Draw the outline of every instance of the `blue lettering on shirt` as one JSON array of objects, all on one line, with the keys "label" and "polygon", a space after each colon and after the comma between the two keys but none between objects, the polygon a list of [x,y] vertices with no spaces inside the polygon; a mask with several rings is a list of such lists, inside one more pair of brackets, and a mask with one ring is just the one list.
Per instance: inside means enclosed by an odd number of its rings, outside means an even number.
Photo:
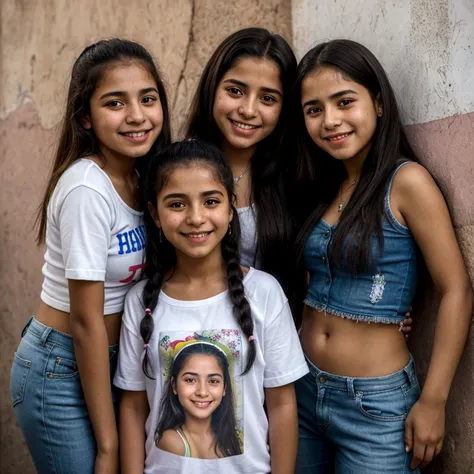
[{"label": "blue lettering on shirt", "polygon": [[145,235],[144,226],[142,225],[132,230],[117,234],[116,236],[118,240],[119,248],[118,254],[120,255],[133,253],[134,252],[140,251],[145,248]]}]

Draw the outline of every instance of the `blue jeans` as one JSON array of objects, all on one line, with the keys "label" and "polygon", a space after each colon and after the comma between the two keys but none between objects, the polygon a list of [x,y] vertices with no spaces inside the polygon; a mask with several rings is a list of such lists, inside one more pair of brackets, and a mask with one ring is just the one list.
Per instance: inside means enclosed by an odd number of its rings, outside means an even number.
[{"label": "blue jeans", "polygon": [[[17,420],[39,474],[93,474],[97,449],[75,359],[73,341],[71,336],[44,325],[31,317],[22,333],[22,339],[15,354],[11,371],[10,386],[11,399]],[[118,345],[109,347],[111,379],[115,370],[117,361]],[[113,389],[114,406],[117,402],[117,389]]]},{"label": "blue jeans", "polygon": [[413,455],[405,453],[404,432],[404,423],[408,413],[419,397],[420,391],[412,358],[405,368],[388,376],[369,378],[353,378],[333,375],[322,371],[307,359],[310,372],[295,383],[298,406],[299,428],[299,441],[296,474],[392,474],[419,473],[408,469]]}]

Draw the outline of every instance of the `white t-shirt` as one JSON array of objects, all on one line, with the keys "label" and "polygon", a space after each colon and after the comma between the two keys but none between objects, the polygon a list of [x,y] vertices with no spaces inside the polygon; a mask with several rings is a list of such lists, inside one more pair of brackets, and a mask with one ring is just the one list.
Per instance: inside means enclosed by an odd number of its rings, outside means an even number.
[{"label": "white t-shirt", "polygon": [[[118,367],[114,379],[115,386],[131,391],[146,391],[150,408],[150,413],[146,423],[146,458],[145,473],[190,474],[238,473],[243,474],[265,474],[270,472],[270,459],[268,441],[268,423],[264,408],[264,388],[278,387],[295,381],[305,375],[308,371],[288,303],[283,291],[277,281],[270,275],[251,268],[244,280],[245,293],[251,307],[257,351],[255,362],[248,375],[241,376],[247,357],[248,342],[241,332],[233,314],[231,302],[227,291],[207,299],[196,301],[184,301],[173,299],[161,291],[157,307],[153,314],[154,328],[148,349],[156,380],[148,379],[143,372],[144,343],[140,333],[140,326],[144,313],[141,297],[145,282],[140,282],[131,289],[126,298],[120,343]],[[155,446],[154,435],[159,418],[160,399],[172,359],[172,349],[177,342],[202,336],[229,351],[230,365],[235,367],[231,378],[234,382],[236,420],[240,437],[243,441],[243,454],[218,459],[206,460],[175,455],[159,449]]]},{"label": "white t-shirt", "polygon": [[133,209],[121,199],[107,174],[94,162],[88,159],[79,159],[66,170],[59,180],[48,205],[47,218],[45,263],[43,267],[44,278],[41,297],[44,302],[54,308],[66,312],[70,311],[68,280],[104,281],[104,315],[122,311],[126,293],[139,278],[144,265],[145,233],[143,222],[143,213]]},{"label": "white t-shirt", "polygon": [[250,206],[241,208],[237,208],[241,230],[240,251],[240,262],[243,267],[253,267],[260,268],[261,260],[257,254],[258,241],[256,207],[254,203]]}]

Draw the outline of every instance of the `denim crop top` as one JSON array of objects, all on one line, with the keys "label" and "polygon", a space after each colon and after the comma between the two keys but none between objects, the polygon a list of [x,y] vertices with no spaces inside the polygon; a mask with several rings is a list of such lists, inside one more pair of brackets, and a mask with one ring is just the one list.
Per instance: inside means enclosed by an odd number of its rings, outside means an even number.
[{"label": "denim crop top", "polygon": [[[397,166],[389,180],[385,197],[385,217],[382,222],[384,241],[383,253],[375,260],[373,272],[351,275],[347,267],[332,265],[330,261],[329,247],[335,228],[321,219],[315,226],[306,244],[304,251],[305,266],[310,275],[309,287],[305,302],[310,307],[341,317],[360,321],[398,324],[405,318],[415,293],[418,276],[418,266],[419,252],[416,244],[408,228],[397,221],[390,209],[390,192],[394,177],[399,168],[410,162],[406,161]],[[378,238],[374,235],[372,252],[378,252]]]}]

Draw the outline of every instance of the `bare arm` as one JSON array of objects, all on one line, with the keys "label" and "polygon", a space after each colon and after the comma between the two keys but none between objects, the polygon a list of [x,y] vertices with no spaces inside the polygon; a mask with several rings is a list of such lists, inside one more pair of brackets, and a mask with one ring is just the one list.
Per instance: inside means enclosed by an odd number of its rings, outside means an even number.
[{"label": "bare arm", "polygon": [[70,324],[82,386],[98,449],[95,473],[111,474],[118,472],[118,436],[112,400],[107,332],[105,327],[103,311],[104,305],[104,287],[103,282],[94,282],[75,280],[69,280],[70,308]]},{"label": "bare arm", "polygon": [[408,449],[413,448],[414,455],[411,467],[424,467],[441,449],[444,437],[444,418],[445,406],[456,369],[465,344],[471,319],[473,298],[471,285],[455,235],[447,206],[440,191],[427,171],[419,165],[408,165],[401,169],[395,180],[394,186],[400,211],[422,252],[429,272],[441,297],[437,318],[433,351],[425,384],[420,399],[410,413],[406,423],[406,438]]},{"label": "bare arm", "polygon": [[147,396],[145,391],[123,391],[120,403],[119,420],[120,418],[119,431],[121,448],[120,453],[121,468],[122,472],[129,474],[143,474],[145,463],[145,443],[146,439],[145,428],[145,423],[149,413],[149,408]]},{"label": "bare arm", "polygon": [[272,474],[287,474],[294,473],[297,453],[298,433],[298,427],[296,397],[293,383],[278,387],[265,389],[265,399],[268,413],[270,450]]}]

